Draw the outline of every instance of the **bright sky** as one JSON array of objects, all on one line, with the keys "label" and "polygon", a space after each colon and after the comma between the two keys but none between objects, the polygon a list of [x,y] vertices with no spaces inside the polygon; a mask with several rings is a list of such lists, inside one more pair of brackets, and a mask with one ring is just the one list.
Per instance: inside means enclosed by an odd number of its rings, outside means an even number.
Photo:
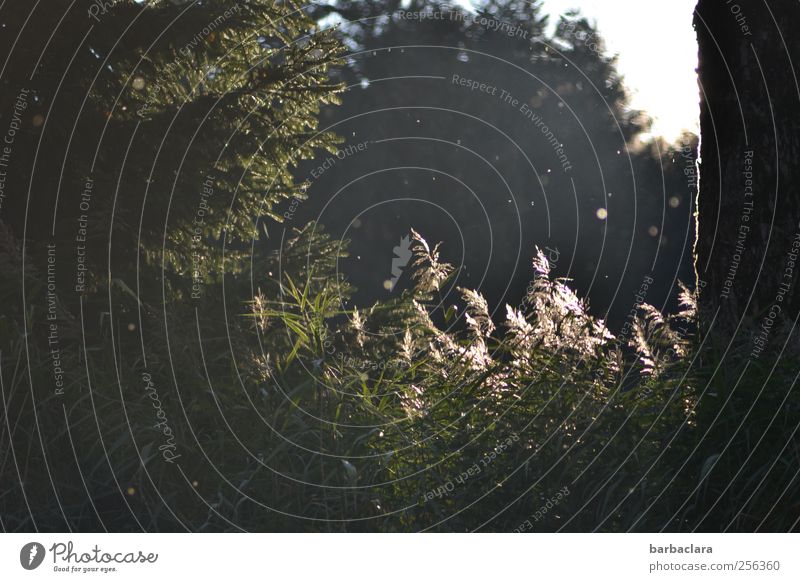
[{"label": "bright sky", "polygon": [[[684,128],[698,133],[699,98],[696,80],[697,52],[696,38],[692,25],[692,16],[697,0],[672,0],[668,3],[657,3],[653,0],[544,0],[543,8],[551,14],[551,22],[556,23],[558,15],[577,7],[590,21],[594,21],[605,40],[610,54],[618,54],[618,69],[625,78],[626,85],[632,93],[632,108],[645,110],[655,121],[652,133],[663,136],[669,141],[674,141]],[[458,0],[459,4],[469,4],[469,0]]]}]

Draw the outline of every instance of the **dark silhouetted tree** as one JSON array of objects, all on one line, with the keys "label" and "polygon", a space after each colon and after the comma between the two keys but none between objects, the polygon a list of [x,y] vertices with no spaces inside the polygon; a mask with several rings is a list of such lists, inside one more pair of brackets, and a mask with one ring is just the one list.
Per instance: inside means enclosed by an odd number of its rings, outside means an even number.
[{"label": "dark silhouetted tree", "polygon": [[696,271],[701,284],[700,298],[705,329],[713,327],[729,336],[741,321],[745,327],[761,324],[772,313],[777,316],[776,327],[783,321],[794,321],[800,305],[796,282],[797,268],[790,265],[792,246],[800,231],[800,198],[796,193],[800,159],[800,88],[795,67],[800,60],[800,50],[793,27],[800,17],[800,4],[791,0],[737,3],[699,0],[694,21],[699,43],[699,79],[701,102],[700,192],[698,198],[698,236],[696,246]]}]

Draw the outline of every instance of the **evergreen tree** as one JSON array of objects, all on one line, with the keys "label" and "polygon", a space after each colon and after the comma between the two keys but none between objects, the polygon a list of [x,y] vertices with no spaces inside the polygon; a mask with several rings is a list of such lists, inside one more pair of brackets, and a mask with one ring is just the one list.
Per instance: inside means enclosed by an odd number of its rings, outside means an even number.
[{"label": "evergreen tree", "polygon": [[[5,509],[26,499],[37,511],[6,528],[72,528],[203,527],[180,516],[193,476],[213,474],[213,464],[226,462],[201,451],[203,438],[221,424],[218,406],[239,389],[252,389],[265,369],[250,320],[241,317],[254,292],[249,283],[252,250],[284,217],[275,209],[281,201],[304,199],[306,186],[292,177],[295,165],[322,150],[335,151],[337,137],[316,127],[319,108],[337,102],[338,85],[329,78],[328,68],[337,61],[342,47],[294,2],[247,1],[73,3],[61,0],[35,7],[26,2],[8,2],[0,12],[2,29],[21,33],[24,43],[3,34],[9,57],[2,78],[2,127],[17,127],[2,210],[3,274],[2,358],[8,410],[37,420],[38,431],[18,428],[11,441],[19,454],[35,444],[30,470],[51,478],[30,481],[17,474],[18,489],[3,499]],[[302,238],[311,255],[332,256],[321,232]],[[22,370],[6,366],[26,354]],[[239,376],[230,362],[241,356]],[[74,510],[92,500],[93,511]]]}]

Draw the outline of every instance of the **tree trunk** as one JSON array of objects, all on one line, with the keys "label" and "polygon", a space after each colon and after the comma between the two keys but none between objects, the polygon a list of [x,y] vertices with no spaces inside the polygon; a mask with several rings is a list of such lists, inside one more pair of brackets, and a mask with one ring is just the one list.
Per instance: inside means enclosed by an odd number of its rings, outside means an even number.
[{"label": "tree trunk", "polygon": [[[697,239],[695,247],[695,264],[698,280],[702,330],[732,336],[740,322],[743,329],[772,330],[782,321],[793,321],[800,307],[800,293],[796,284],[800,263],[795,264],[800,241],[800,194],[797,190],[800,165],[800,90],[795,65],[800,65],[800,48],[794,28],[800,20],[800,3],[796,0],[699,0],[694,20],[699,44],[699,80],[701,100],[700,182],[697,209]],[[766,346],[755,343],[753,349]]]}]

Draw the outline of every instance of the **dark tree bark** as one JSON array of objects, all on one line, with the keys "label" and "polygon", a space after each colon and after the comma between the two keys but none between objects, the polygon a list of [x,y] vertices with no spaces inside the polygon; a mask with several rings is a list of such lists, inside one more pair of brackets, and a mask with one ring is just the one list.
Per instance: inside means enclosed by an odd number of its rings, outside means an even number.
[{"label": "dark tree bark", "polygon": [[694,16],[699,45],[699,78],[701,101],[700,181],[697,208],[697,234],[695,262],[700,292],[701,329],[732,335],[741,321],[743,329],[778,326],[779,321],[794,320],[800,307],[800,292],[796,283],[800,262],[793,264],[800,241],[800,191],[800,90],[798,86],[800,51],[796,28],[800,20],[800,2],[794,0],[700,0]]}]

